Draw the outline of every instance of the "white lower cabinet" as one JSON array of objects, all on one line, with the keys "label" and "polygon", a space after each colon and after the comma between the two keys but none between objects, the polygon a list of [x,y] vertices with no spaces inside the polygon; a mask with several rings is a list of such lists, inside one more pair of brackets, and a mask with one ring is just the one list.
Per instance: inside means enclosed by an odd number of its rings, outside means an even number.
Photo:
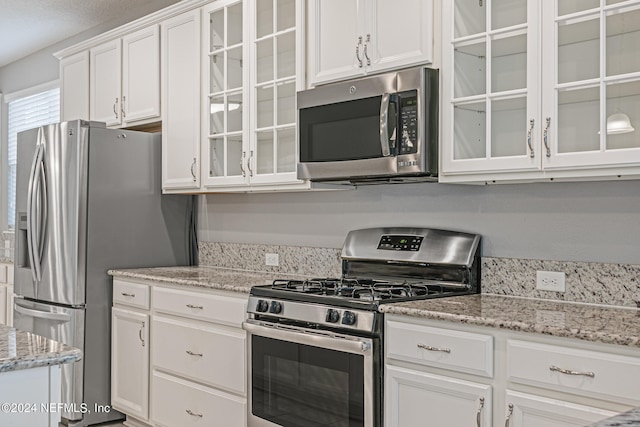
[{"label": "white lower cabinet", "polygon": [[491,386],[399,367],[388,366],[386,370],[385,385],[385,400],[386,404],[385,421],[385,427],[412,427],[417,425],[438,427],[447,426],[471,426],[476,422],[482,426],[491,426]]},{"label": "white lower cabinet", "polygon": [[433,426],[554,427],[585,426],[640,405],[640,352],[637,348],[599,344],[575,339],[561,339],[538,334],[515,332],[498,329],[387,314],[385,322],[385,397],[384,418],[386,427]]},{"label": "white lower cabinet", "polygon": [[[112,394],[113,407],[127,414],[127,425],[134,426],[180,427],[187,426],[246,426],[247,419],[246,362],[246,334],[240,326],[246,315],[247,296],[228,292],[204,290],[198,291],[173,288],[151,282],[142,282],[114,279]],[[127,350],[121,349],[126,342]]]},{"label": "white lower cabinet", "polygon": [[[615,415],[614,412],[588,406],[576,404],[549,398],[507,390],[505,399],[506,405],[504,419],[505,426],[510,427],[581,427]],[[501,424],[501,419],[497,419],[497,423]]]},{"label": "white lower cabinet", "polygon": [[148,419],[149,348],[147,344],[149,335],[149,316],[144,313],[140,313],[115,306],[112,310],[112,355],[111,396],[112,406],[116,409],[141,419]]},{"label": "white lower cabinet", "polygon": [[181,379],[158,371],[154,371],[152,382],[153,383],[154,405],[153,415],[157,425],[169,427],[203,426],[246,427],[246,399],[228,394],[215,389]]},{"label": "white lower cabinet", "polygon": [[13,324],[13,264],[8,264],[0,263],[0,323],[10,326]]}]

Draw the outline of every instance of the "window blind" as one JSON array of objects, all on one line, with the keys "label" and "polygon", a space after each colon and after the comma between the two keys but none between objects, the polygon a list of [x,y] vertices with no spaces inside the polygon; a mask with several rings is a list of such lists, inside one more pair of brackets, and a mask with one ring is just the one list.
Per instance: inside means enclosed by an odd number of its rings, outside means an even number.
[{"label": "window blind", "polygon": [[10,229],[14,229],[15,217],[16,181],[17,147],[17,134],[22,131],[57,122],[60,120],[60,88],[55,88],[32,95],[13,100],[8,103],[8,121],[7,130],[8,134],[7,179],[8,212],[8,224]]}]

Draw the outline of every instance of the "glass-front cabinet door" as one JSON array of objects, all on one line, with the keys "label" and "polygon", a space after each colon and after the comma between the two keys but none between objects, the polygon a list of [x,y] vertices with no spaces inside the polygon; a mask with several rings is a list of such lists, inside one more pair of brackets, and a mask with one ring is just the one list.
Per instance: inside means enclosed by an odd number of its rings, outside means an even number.
[{"label": "glass-front cabinet door", "polygon": [[543,165],[545,169],[579,167],[626,166],[640,163],[640,1],[604,0],[556,0],[554,8],[543,9],[545,62],[555,64],[555,67],[543,67],[543,101],[542,114],[544,122],[543,138],[544,148]]},{"label": "glass-front cabinet door", "polygon": [[206,43],[205,61],[208,91],[204,105],[207,147],[202,151],[206,153],[204,185],[209,188],[223,189],[224,187],[255,186],[302,183],[296,179],[297,149],[296,91],[302,89],[302,36],[299,31],[303,15],[302,0],[264,0],[247,2],[240,0],[224,0],[214,2],[205,7]]},{"label": "glass-front cabinet door", "polygon": [[203,21],[207,38],[204,43],[205,85],[207,92],[204,106],[205,147],[203,147],[204,185],[246,185],[248,174],[247,145],[245,132],[248,128],[248,95],[245,89],[248,85],[248,74],[245,69],[246,64],[245,30],[244,26],[245,6],[241,0],[214,2],[204,8],[204,17]]},{"label": "glass-front cabinet door", "polygon": [[296,91],[299,90],[300,54],[298,50],[299,24],[301,2],[296,0],[261,0],[254,2],[251,55],[254,66],[251,74],[252,104],[253,108],[251,114],[254,119],[251,138],[254,143],[249,153],[249,173],[253,184],[265,184],[296,181],[297,148],[296,105]]},{"label": "glass-front cabinet door", "polygon": [[454,0],[443,2],[443,68],[452,71],[443,75],[443,92],[442,169],[445,174],[516,170],[536,170],[541,167],[540,154],[535,142],[535,136],[538,131],[539,53],[538,30],[539,2],[523,0]]}]

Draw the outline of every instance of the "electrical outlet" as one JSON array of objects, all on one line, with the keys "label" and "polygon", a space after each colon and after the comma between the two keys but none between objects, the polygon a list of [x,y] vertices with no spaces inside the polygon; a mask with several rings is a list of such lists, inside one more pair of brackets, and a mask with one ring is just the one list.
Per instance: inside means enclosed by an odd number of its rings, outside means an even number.
[{"label": "electrical outlet", "polygon": [[565,272],[557,272],[537,271],[536,282],[536,289],[541,290],[553,291],[558,292],[565,292]]},{"label": "electrical outlet", "polygon": [[279,266],[279,255],[277,254],[272,253],[269,253],[265,254],[265,264],[268,266]]}]

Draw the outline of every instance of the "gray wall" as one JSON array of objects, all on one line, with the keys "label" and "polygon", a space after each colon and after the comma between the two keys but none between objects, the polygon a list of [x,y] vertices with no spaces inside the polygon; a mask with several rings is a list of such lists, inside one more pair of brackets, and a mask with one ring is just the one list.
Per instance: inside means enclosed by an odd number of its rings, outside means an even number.
[{"label": "gray wall", "polygon": [[273,244],[340,248],[349,229],[386,225],[408,225],[461,230],[483,235],[484,256],[572,261],[589,261],[640,264],[640,181],[613,181],[608,182],[549,183],[473,186],[427,183],[360,187],[351,191],[222,195],[209,195],[201,197],[200,222],[200,239],[206,241]]},{"label": "gray wall", "polygon": [[[180,0],[155,0],[152,2],[141,5],[133,5],[123,10],[118,19],[108,22],[45,48],[0,68],[0,94],[9,94],[59,79],[59,64],[53,53],[78,43],[149,14],[155,11],[173,4]],[[0,118],[0,188],[4,189],[0,193],[0,231],[7,228],[7,203],[5,187],[6,183],[4,168],[7,154],[6,145],[7,110],[3,101]]]}]

